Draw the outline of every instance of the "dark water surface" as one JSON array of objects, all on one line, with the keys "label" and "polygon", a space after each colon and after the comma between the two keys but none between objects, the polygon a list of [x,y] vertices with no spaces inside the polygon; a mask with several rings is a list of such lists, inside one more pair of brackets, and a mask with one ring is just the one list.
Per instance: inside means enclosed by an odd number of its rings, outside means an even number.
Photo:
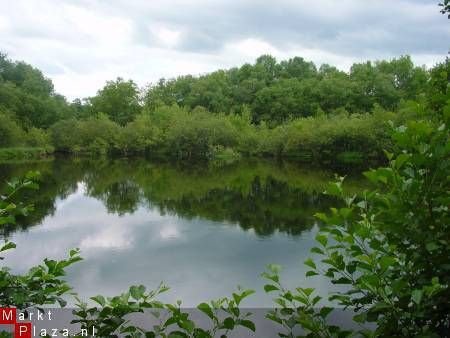
[{"label": "dark water surface", "polygon": [[[263,161],[247,161],[225,167],[160,164],[141,159],[99,160],[71,159],[61,158],[47,161],[0,165],[0,190],[7,179],[23,175],[29,170],[40,170],[42,178],[39,191],[27,192],[24,198],[35,205],[35,211],[29,218],[20,220],[18,226],[1,230],[0,235],[17,243],[17,249],[6,255],[5,263],[18,273],[46,258],[64,258],[70,248],[80,247],[84,260],[69,268],[67,279],[78,294],[85,298],[98,294],[113,295],[123,292],[132,284],[143,284],[152,289],[163,280],[172,289],[161,297],[163,301],[183,300],[184,306],[191,307],[203,301],[229,295],[238,285],[258,291],[242,305],[256,307],[271,306],[271,299],[262,292],[264,281],[260,276],[267,264],[275,263],[283,266],[282,277],[287,287],[312,286],[326,292],[330,286],[327,281],[316,277],[306,279],[303,262],[308,256],[319,227],[313,216],[316,212],[325,211],[336,202],[322,194],[327,182],[334,178],[331,172]],[[358,191],[361,183],[356,180],[349,180],[348,189]]]}]

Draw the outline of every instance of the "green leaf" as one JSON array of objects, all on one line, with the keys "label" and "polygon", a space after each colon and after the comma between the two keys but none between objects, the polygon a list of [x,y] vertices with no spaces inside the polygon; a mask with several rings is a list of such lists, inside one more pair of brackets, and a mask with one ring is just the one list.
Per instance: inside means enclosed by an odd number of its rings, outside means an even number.
[{"label": "green leaf", "polygon": [[318,212],[320,213],[315,213],[314,216],[316,218],[319,220],[320,220],[325,223],[328,223],[329,219],[329,217],[324,213],[322,213]]},{"label": "green leaf", "polygon": [[307,271],[305,275],[307,276],[305,277],[310,277],[318,275],[318,273],[314,271],[310,271],[312,270],[308,271]]},{"label": "green leaf", "polygon": [[78,254],[79,254],[79,250],[78,248],[76,249],[71,249],[69,252],[69,256],[72,257]]},{"label": "green leaf", "polygon": [[247,297],[255,292],[254,290],[245,290],[240,294],[233,293],[232,295],[235,302],[238,307],[239,305],[243,299]]},{"label": "green leaf", "polygon": [[338,197],[342,195],[342,183],[340,182],[334,182],[329,184],[325,192],[326,194],[334,196],[338,196]]},{"label": "green leaf", "polygon": [[275,286],[270,284],[266,284],[265,286],[264,284],[264,290],[267,294],[268,293],[272,291],[279,291],[279,288]]},{"label": "green leaf", "polygon": [[314,262],[311,258],[308,258],[308,259],[304,261],[304,264],[314,269],[316,269],[317,268],[315,263]]},{"label": "green leaf", "polygon": [[396,262],[396,259],[393,257],[388,256],[384,256],[380,259],[379,263],[382,270],[386,270]]},{"label": "green leaf", "polygon": [[239,325],[243,326],[249,329],[254,332],[256,331],[256,329],[255,325],[252,321],[248,320],[240,320],[239,323]]},{"label": "green leaf", "polygon": [[223,325],[223,327],[227,329],[232,330],[234,329],[235,323],[234,319],[230,317],[228,317],[224,320]]},{"label": "green leaf", "polygon": [[266,313],[266,318],[275,322],[279,324],[281,324],[284,322],[276,315],[278,314],[273,311],[272,311],[267,314]]},{"label": "green leaf", "polygon": [[434,251],[440,248],[440,246],[435,242],[430,242],[426,244],[426,249],[430,252]]},{"label": "green leaf", "polygon": [[314,292],[314,288],[304,288],[302,289],[301,289],[308,297]]},{"label": "green leaf", "polygon": [[352,283],[351,279],[345,277],[341,277],[335,280],[332,280],[332,283],[335,284],[342,284],[347,285],[345,284],[350,284]]},{"label": "green leaf", "polygon": [[89,298],[101,305],[102,307],[105,306],[106,302],[106,300],[102,295],[99,295]]},{"label": "green leaf", "polygon": [[327,235],[323,234],[317,234],[315,238],[317,242],[318,241],[323,247],[327,247],[326,246],[328,242],[328,238]]},{"label": "green leaf", "polygon": [[418,305],[420,304],[422,299],[423,293],[423,291],[417,289],[412,291],[412,295],[411,297],[412,301]]},{"label": "green leaf", "polygon": [[280,282],[279,281],[279,276],[275,274],[273,274],[273,275],[266,272],[264,272],[260,275],[263,277],[267,279],[271,280],[276,283]]},{"label": "green leaf", "polygon": [[354,316],[353,315],[353,320],[358,323],[365,323],[367,319],[367,315],[364,311],[363,313],[358,314]]},{"label": "green leaf", "polygon": [[145,286],[141,285],[137,286],[131,286],[129,290],[131,297],[135,299],[136,300],[138,300],[142,298],[144,294],[146,289]]},{"label": "green leaf", "polygon": [[[190,334],[195,328],[195,323],[193,321],[189,320],[184,320],[180,322],[179,321],[179,326],[183,329],[189,332]],[[186,313],[186,318],[183,319],[187,319],[187,315]],[[183,313],[182,315],[184,315]]]},{"label": "green leaf", "polygon": [[325,307],[321,308],[319,312],[320,316],[324,319],[333,311],[333,308],[329,307]]},{"label": "green leaf", "polygon": [[16,244],[12,242],[8,242],[0,248],[0,252],[8,250],[15,248],[16,248]]},{"label": "green leaf", "polygon": [[213,312],[209,304],[202,302],[204,303],[199,304],[197,307],[199,310],[206,314],[209,318],[213,319],[215,317]]},{"label": "green leaf", "polygon": [[394,162],[394,165],[397,170],[399,170],[410,157],[410,156],[411,155],[402,153],[403,154],[398,155]]},{"label": "green leaf", "polygon": [[325,254],[323,250],[317,247],[314,247],[311,249],[311,253],[314,253],[323,255]]}]

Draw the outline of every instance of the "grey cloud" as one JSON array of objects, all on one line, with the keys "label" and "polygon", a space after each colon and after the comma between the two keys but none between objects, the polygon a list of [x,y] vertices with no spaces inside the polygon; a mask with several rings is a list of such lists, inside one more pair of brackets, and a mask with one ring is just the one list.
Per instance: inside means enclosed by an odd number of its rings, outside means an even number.
[{"label": "grey cloud", "polygon": [[182,36],[180,42],[177,46],[179,49],[197,53],[200,52],[206,52],[206,53],[220,49],[222,45],[221,41],[215,38],[214,34],[211,34],[211,32],[205,31],[198,31],[193,30],[185,32]]},{"label": "grey cloud", "polygon": [[216,0],[210,1],[195,1],[175,0],[170,2],[137,0],[132,2],[121,0],[112,3],[104,0],[94,1],[81,0],[76,3],[93,11],[100,11],[107,14],[121,16],[131,19],[134,25],[136,42],[152,47],[156,46],[157,42],[147,28],[150,24],[157,23],[180,29],[183,33],[180,43],[175,47],[181,51],[204,53],[212,53],[221,49],[226,43],[250,37],[263,40],[278,48],[282,49],[289,45],[298,45],[302,47],[320,49],[340,55],[350,56],[371,55],[377,52],[381,55],[416,54],[444,54],[448,51],[450,38],[450,28],[447,17],[439,14],[438,2],[427,0],[367,0],[347,0],[341,1],[323,0],[235,1]]},{"label": "grey cloud", "polygon": [[227,42],[248,37],[257,37],[281,49],[288,45],[297,44],[306,48],[323,49],[337,54],[350,55],[370,54],[374,52],[393,55],[406,53],[445,54],[450,40],[450,27],[446,18],[439,15],[437,4],[430,1],[409,0],[395,1],[363,1],[355,0],[339,2],[339,7],[331,6],[331,1],[298,1],[258,2],[252,1],[230,2],[214,1],[194,6],[181,3],[172,7],[173,10],[139,7],[140,13],[133,13],[133,8],[128,9],[130,15],[136,14],[137,21],[151,22],[155,20],[189,31],[177,48],[184,50],[203,52],[208,49],[213,52],[218,50]]}]

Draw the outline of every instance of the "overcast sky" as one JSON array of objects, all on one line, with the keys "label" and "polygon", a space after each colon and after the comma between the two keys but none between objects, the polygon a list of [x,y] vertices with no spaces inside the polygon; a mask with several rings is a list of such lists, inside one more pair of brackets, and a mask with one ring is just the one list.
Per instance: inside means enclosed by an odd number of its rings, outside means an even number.
[{"label": "overcast sky", "polygon": [[445,59],[450,47],[450,22],[447,17],[439,13],[438,0],[276,0],[105,0],[0,0],[0,51],[8,53],[11,58],[25,61],[39,68],[54,81],[56,90],[70,99],[94,95],[105,82],[119,76],[133,79],[141,86],[164,77],[168,78],[184,74],[198,74],[251,62],[259,55],[269,53],[281,60],[298,55],[317,64],[330,63],[346,71],[352,62],[370,59],[390,58],[409,53],[417,64],[430,66]]}]

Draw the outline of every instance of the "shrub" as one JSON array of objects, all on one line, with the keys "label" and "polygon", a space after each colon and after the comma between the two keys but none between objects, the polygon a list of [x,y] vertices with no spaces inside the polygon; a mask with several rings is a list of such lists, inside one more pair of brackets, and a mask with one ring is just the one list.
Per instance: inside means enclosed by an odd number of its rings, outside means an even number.
[{"label": "shrub", "polygon": [[67,152],[71,152],[80,147],[79,129],[79,125],[78,121],[74,119],[68,120],[62,120],[55,123],[50,129],[50,133],[53,146],[59,151]]},{"label": "shrub", "polygon": [[138,153],[149,152],[157,143],[161,134],[160,130],[156,127],[154,122],[149,114],[142,114],[137,116],[135,120],[126,125],[121,131],[117,147],[119,151],[123,151],[125,153]]},{"label": "shrub", "polygon": [[51,143],[51,140],[49,134],[45,131],[41,129],[36,128],[32,127],[34,128],[29,129],[26,136],[26,144],[32,147],[49,147]]},{"label": "shrub", "polygon": [[121,128],[115,123],[109,120],[106,116],[101,115],[97,117],[93,117],[83,120],[63,120],[56,123],[52,126],[50,131],[52,140],[54,145],[57,150],[67,152],[76,152],[100,154],[105,154],[113,150],[118,143]]},{"label": "shrub", "polygon": [[18,146],[23,144],[24,134],[23,130],[19,126],[11,117],[4,113],[0,112],[0,147]]}]

